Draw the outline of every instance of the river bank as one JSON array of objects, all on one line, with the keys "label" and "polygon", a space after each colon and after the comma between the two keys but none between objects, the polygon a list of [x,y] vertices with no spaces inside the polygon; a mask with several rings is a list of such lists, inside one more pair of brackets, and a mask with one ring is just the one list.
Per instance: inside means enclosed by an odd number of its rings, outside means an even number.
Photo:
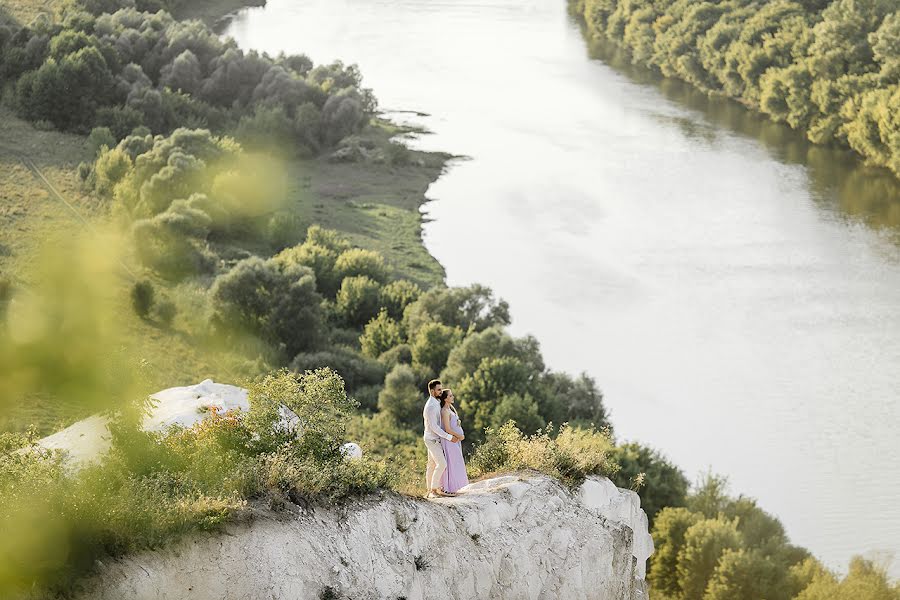
[{"label": "river bank", "polygon": [[750,6],[728,3],[704,10],[688,10],[678,4],[659,7],[651,2],[601,2],[594,0],[571,0],[570,9],[585,25],[590,38],[605,37],[627,50],[631,61],[688,83],[709,94],[730,98],[777,122],[788,124],[815,144],[840,146],[851,149],[870,165],[883,167],[900,176],[899,149],[894,142],[898,126],[885,115],[895,112],[900,86],[900,71],[893,66],[895,58],[889,44],[895,36],[896,7],[889,5],[860,5],[838,1],[815,4],[778,5],[762,3]]}]

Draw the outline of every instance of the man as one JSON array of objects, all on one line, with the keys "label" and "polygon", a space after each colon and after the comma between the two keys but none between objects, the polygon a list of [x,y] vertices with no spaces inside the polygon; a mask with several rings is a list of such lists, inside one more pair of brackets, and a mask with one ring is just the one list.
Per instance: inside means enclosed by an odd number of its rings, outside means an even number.
[{"label": "man", "polygon": [[441,479],[447,467],[447,462],[439,439],[443,438],[454,443],[459,443],[459,438],[443,430],[441,426],[440,410],[440,403],[439,398],[442,391],[442,383],[435,379],[428,383],[429,396],[427,400],[423,411],[424,423],[424,442],[428,451],[428,459],[426,471],[426,485],[428,492],[426,497],[430,498],[437,497],[450,497],[456,495],[447,492],[441,488]]}]

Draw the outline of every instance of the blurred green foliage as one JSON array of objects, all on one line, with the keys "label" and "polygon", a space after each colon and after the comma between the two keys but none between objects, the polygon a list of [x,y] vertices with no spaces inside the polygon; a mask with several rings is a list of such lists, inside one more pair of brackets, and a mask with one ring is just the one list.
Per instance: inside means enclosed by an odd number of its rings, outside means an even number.
[{"label": "blurred green foliage", "polygon": [[[367,493],[392,485],[394,474],[387,464],[366,458],[345,461],[340,450],[355,403],[346,396],[341,378],[326,368],[300,375],[280,370],[249,383],[250,410],[245,416],[233,413],[214,414],[190,429],[174,428],[159,434],[141,433],[130,418],[120,414],[110,426],[113,443],[110,452],[96,463],[77,471],[65,467],[61,455],[30,446],[22,436],[4,443],[0,455],[0,525],[5,533],[0,539],[0,594],[5,598],[36,591],[65,590],[75,577],[91,569],[96,558],[160,546],[190,531],[210,530],[243,513],[249,500],[270,496],[272,501],[329,500]],[[281,406],[287,406],[297,418],[289,428],[283,424]],[[13,451],[23,443],[26,451]]]}]

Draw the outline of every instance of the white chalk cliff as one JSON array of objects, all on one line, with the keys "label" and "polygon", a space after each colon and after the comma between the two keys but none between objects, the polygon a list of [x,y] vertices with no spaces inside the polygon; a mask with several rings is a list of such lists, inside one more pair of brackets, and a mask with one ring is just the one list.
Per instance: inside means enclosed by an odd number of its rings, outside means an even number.
[{"label": "white chalk cliff", "polygon": [[[80,584],[79,598],[95,600],[302,600],[329,597],[359,600],[480,599],[630,600],[647,598],[644,569],[654,546],[636,493],[618,488],[605,478],[591,478],[573,492],[546,476],[521,474],[493,478],[468,485],[458,497],[426,501],[389,492],[332,506],[294,506],[276,511],[254,506],[246,519],[227,525],[221,533],[193,535],[169,547],[104,561],[96,575]],[[246,410],[246,391],[207,381],[197,385],[155,393],[160,403],[145,423],[146,429],[161,429],[173,423],[188,426],[201,419],[208,408]],[[100,442],[106,423],[95,416],[41,442],[45,446],[69,451],[76,463],[92,460],[109,444]]]},{"label": "white chalk cliff", "polygon": [[[492,599],[628,600],[647,598],[642,568],[653,547],[635,493],[618,489],[605,479],[591,479],[575,494],[545,476],[504,476],[471,484],[459,497],[427,501],[388,493],[334,507],[299,507],[277,512],[255,510],[249,522],[230,524],[223,533],[196,535],[169,548],[138,554],[104,564],[95,578],[87,582],[80,598],[96,600],[154,600],[192,598],[203,600],[315,599],[322,597],[382,600],[442,598],[450,600]],[[618,520],[628,512],[634,520]]]}]

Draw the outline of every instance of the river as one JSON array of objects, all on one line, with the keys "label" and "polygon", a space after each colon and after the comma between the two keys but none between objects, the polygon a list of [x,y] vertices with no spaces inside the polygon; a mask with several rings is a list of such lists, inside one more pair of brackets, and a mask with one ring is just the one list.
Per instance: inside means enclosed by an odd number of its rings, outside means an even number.
[{"label": "river", "polygon": [[[599,44],[589,48],[562,0],[269,0],[268,6],[240,11],[224,30],[246,49],[306,53],[317,62],[357,62],[384,109],[426,112],[415,121],[435,132],[416,141],[417,146],[464,155],[428,190],[426,246],[446,268],[448,284],[486,283],[511,303],[514,334],[535,334],[552,369],[591,373],[601,385],[619,438],[650,443],[680,465],[692,479],[708,469],[730,476],[731,490],[751,496],[783,521],[793,542],[807,547],[833,567],[843,569],[853,553],[895,553],[900,546],[900,188],[887,173],[864,168],[847,152],[809,146],[802,137],[724,100],[710,100],[685,85],[628,65],[614,49]],[[897,557],[890,572],[900,576]]]}]

